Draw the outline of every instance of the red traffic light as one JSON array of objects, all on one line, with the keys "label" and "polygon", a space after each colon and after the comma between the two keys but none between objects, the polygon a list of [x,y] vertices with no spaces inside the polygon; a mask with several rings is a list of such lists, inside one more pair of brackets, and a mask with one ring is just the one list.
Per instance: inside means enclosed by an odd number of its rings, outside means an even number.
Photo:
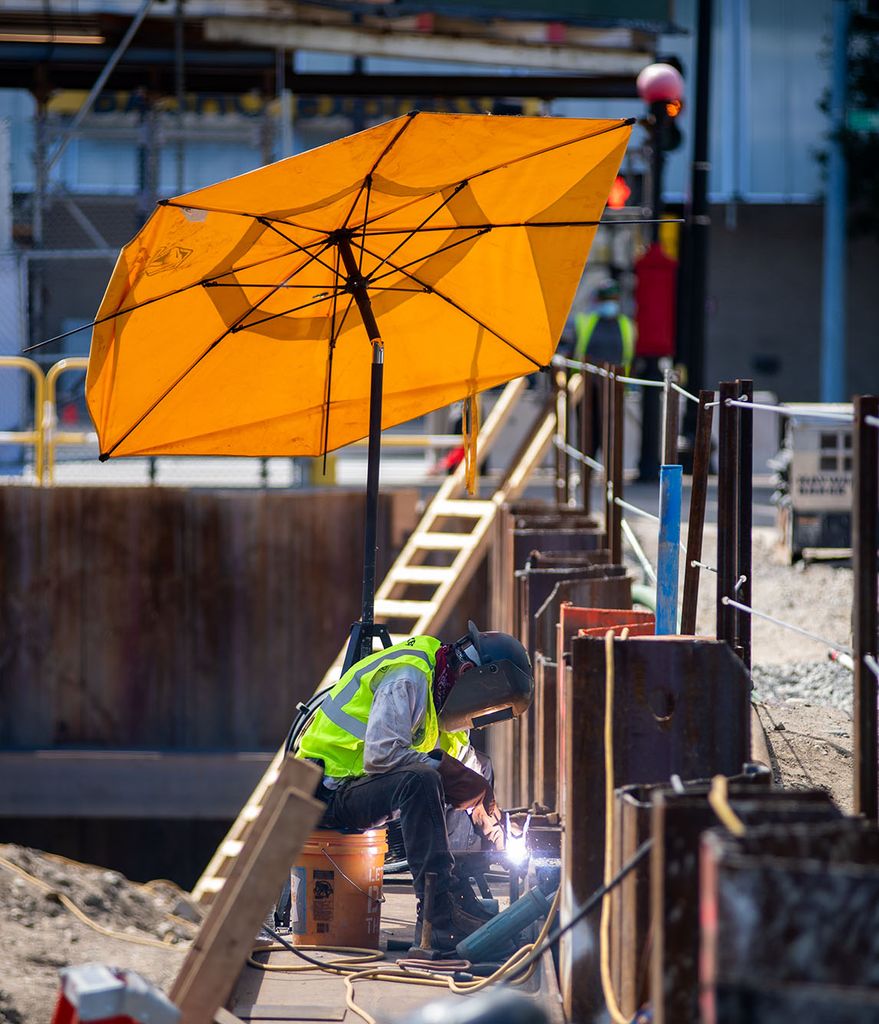
[{"label": "red traffic light", "polygon": [[631,189],[622,175],[617,175],[610,189],[607,206],[612,209],[619,209],[624,207],[631,194]]}]

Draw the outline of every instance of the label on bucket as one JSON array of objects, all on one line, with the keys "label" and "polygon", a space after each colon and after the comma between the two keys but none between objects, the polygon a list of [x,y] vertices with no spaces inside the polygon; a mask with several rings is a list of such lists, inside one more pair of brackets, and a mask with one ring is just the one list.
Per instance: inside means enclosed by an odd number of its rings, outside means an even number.
[{"label": "label on bucket", "polygon": [[307,933],[307,872],[305,867],[292,867],[291,872],[291,929],[293,934],[300,935]]},{"label": "label on bucket", "polygon": [[315,869],[312,874],[313,878],[312,894],[313,898],[312,914],[315,925],[315,931],[319,934],[329,934],[334,915],[334,906],[335,874],[333,870],[319,870]]}]

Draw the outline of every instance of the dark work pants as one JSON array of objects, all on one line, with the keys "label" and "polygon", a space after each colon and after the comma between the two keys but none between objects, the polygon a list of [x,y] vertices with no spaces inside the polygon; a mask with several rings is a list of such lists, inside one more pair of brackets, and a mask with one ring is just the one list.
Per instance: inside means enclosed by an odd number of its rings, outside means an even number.
[{"label": "dark work pants", "polygon": [[437,875],[436,893],[441,894],[448,890],[454,860],[450,852],[445,818],[442,780],[436,767],[421,763],[413,763],[384,773],[367,775],[346,782],[333,791],[322,787],[318,795],[328,803],[321,825],[330,828],[365,830],[385,824],[399,809],[403,837],[416,895],[420,898],[423,894],[425,873],[433,872]]}]

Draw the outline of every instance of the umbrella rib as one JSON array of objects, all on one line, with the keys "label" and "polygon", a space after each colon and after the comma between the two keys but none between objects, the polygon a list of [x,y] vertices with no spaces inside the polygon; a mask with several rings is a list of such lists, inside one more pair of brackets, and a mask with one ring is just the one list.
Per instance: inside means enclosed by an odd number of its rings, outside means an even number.
[{"label": "umbrella rib", "polygon": [[157,201],[157,206],[169,206],[185,210],[191,210],[208,213],[214,213],[280,223],[305,230],[312,231],[318,234],[322,234],[321,230],[312,226],[282,218],[276,218],[265,215],[258,215],[252,212],[238,210],[200,206],[194,206],[177,202],[169,199]]},{"label": "umbrella rib", "polygon": [[[458,224],[442,226],[421,227],[417,229],[419,233],[456,230],[462,229],[469,230],[476,230],[482,228],[549,228],[590,227],[606,225],[616,225],[620,223],[645,223],[645,221],[611,221],[590,220],[586,221],[538,222],[516,222],[481,224]],[[402,234],[409,233],[416,229],[404,228],[397,229],[381,229],[369,231],[370,236]]]},{"label": "umbrella rib", "polygon": [[[288,236],[273,224],[260,216],[253,218],[276,233],[286,241],[298,249],[304,251],[303,247]],[[335,273],[334,269],[332,265],[323,261],[320,257],[321,252],[314,254],[310,254],[310,260],[315,260],[331,272]],[[321,241],[325,243],[323,252],[331,244],[325,236]]]},{"label": "umbrella rib", "polygon": [[[513,350],[533,364],[538,369],[543,369],[542,364],[484,322],[449,297],[401,267],[393,267],[421,286],[427,291],[435,295],[447,303],[493,335]],[[377,258],[376,254],[367,251],[369,254]]]},{"label": "umbrella rib", "polygon": [[368,221],[370,200],[372,189],[372,175],[370,174],[367,180],[367,188],[365,205],[364,210],[364,221],[361,234],[361,248],[358,263],[358,270],[362,275],[363,247],[363,243],[365,243],[366,233],[366,228]]},{"label": "umbrella rib", "polygon": [[[411,230],[408,235],[401,240],[389,254],[382,259],[378,266],[373,269],[372,274],[388,261],[416,234],[422,229],[427,222],[435,216],[452,201],[463,188],[466,187],[467,182],[460,182],[452,191],[436,208],[425,216],[421,223]],[[366,237],[366,222],[364,222],[363,238],[361,244],[361,261]]]},{"label": "umbrella rib", "polygon": [[[632,118],[624,118],[611,125],[547,147],[529,152],[473,174],[468,178],[460,182],[461,186],[466,185],[475,179],[505,168],[517,163],[585,141],[634,124],[636,119]],[[397,213],[399,209],[386,211],[375,218],[371,223],[375,223],[379,220]],[[448,187],[447,183],[429,192],[427,192],[416,201],[437,193]]]},{"label": "umbrella rib", "polygon": [[[255,303],[245,312],[204,350],[200,356],[169,385],[166,389],[117,440],[107,451],[100,454],[100,461],[106,461],[112,454],[131,434],[192,371],[215,348],[226,338],[237,329],[241,322],[257,307]],[[259,301],[264,301],[281,288],[283,284],[303,268],[299,267],[274,287],[272,292]]]},{"label": "umbrella rib", "polygon": [[[331,389],[334,353],[336,338],[336,320],[338,292],[333,295],[330,334],[328,345],[328,360],[326,394],[323,419],[322,440],[322,446],[324,455],[323,466],[324,476],[326,472],[326,455],[329,431]],[[340,254],[338,247],[336,247],[335,272],[338,279]],[[352,296],[350,301],[354,301]]]},{"label": "umbrella rib", "polygon": [[[306,303],[271,314],[245,324],[242,317],[236,325],[230,328],[230,333],[237,333],[243,330],[249,330],[270,321],[311,307],[332,298],[334,300],[346,291],[345,286],[331,290],[327,289],[325,293]],[[252,306],[245,315],[246,316],[258,309],[261,303],[272,296],[269,294]],[[281,290],[279,286],[275,291]]]},{"label": "umbrella rib", "polygon": [[[412,122],[418,111],[413,111],[405,115],[406,119],[395,134],[388,142],[380,154],[376,158],[370,171],[365,177],[359,188],[350,208],[341,226],[343,230],[347,228],[362,194],[365,188],[371,189],[373,175],[382,159],[393,147]],[[367,200],[367,213],[368,211],[368,198]],[[363,222],[366,223],[366,215]]]},{"label": "umbrella rib", "polygon": [[[85,330],[93,328],[152,304],[182,294],[188,290],[206,286],[217,287],[220,278],[258,267],[279,259],[283,259],[298,253],[295,249],[290,251],[222,272],[212,277],[203,278],[182,287],[122,308],[71,330],[61,333],[22,349],[22,353],[32,351]],[[314,258],[309,254],[310,259],[298,269],[304,269]],[[325,238],[320,240],[326,250],[330,246]],[[272,284],[265,287],[274,287]]]},{"label": "umbrella rib", "polygon": [[[375,278],[370,274],[368,281],[370,288],[374,281],[380,281],[398,272],[403,272],[406,268],[425,261],[490,232],[492,228],[488,226],[477,231],[473,234],[432,251],[427,255],[410,261],[399,266],[390,263],[390,254],[381,261],[376,269],[386,263],[393,268]],[[377,259],[380,258],[369,250],[364,250]],[[448,230],[457,230],[453,228]]]}]

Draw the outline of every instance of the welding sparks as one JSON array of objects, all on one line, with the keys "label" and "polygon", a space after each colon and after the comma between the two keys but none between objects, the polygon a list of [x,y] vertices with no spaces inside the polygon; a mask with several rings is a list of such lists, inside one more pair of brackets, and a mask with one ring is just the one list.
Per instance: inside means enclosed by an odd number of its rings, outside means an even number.
[{"label": "welding sparks", "polygon": [[512,835],[509,813],[506,813],[506,827],[505,856],[510,865],[519,866],[525,863],[529,856],[527,841],[527,833],[531,818],[531,813],[527,815],[522,831],[519,835]]}]

